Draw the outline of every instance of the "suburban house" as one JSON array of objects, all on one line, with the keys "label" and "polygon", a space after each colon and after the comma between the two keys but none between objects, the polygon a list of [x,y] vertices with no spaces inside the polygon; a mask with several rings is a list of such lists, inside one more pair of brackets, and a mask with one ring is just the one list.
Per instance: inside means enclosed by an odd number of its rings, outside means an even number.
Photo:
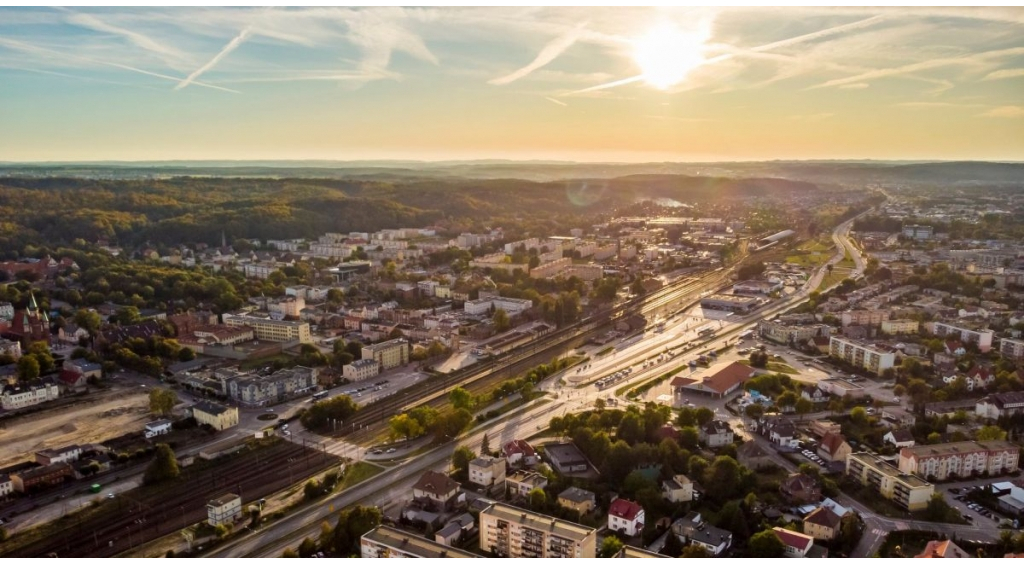
[{"label": "suburban house", "polygon": [[796,429],[793,423],[786,419],[779,416],[765,416],[757,426],[757,431],[771,442],[782,446],[795,447],[798,445]]},{"label": "suburban house", "polygon": [[715,448],[724,446],[730,444],[734,441],[734,433],[728,423],[718,420],[713,420],[699,427],[699,440],[710,448]]},{"label": "suburban house", "polygon": [[145,438],[149,439],[161,435],[170,433],[172,426],[172,422],[165,419],[161,419],[145,424],[144,434]]},{"label": "suburban house", "polygon": [[443,511],[452,509],[456,504],[459,492],[459,484],[443,473],[427,470],[413,486],[413,499],[429,507]]},{"label": "suburban house", "polygon": [[558,499],[558,504],[564,508],[577,511],[580,516],[584,515],[595,509],[596,505],[596,495],[592,492],[573,486],[559,494]]},{"label": "suburban house", "polygon": [[611,504],[609,508],[607,525],[610,530],[620,532],[630,537],[635,536],[641,533],[644,526],[645,516],[643,507],[636,502],[617,497]]},{"label": "suburban house", "polygon": [[489,487],[498,484],[504,481],[506,476],[505,459],[488,456],[481,456],[469,462],[469,482],[480,486]]},{"label": "suburban house", "polygon": [[924,549],[914,558],[971,558],[970,554],[949,540],[940,541],[934,540],[928,542]]},{"label": "suburban house", "polygon": [[749,441],[742,444],[737,450],[737,459],[740,464],[745,467],[754,470],[772,466],[773,464],[769,452],[757,442],[753,441]]},{"label": "suburban house", "polygon": [[786,499],[795,504],[806,504],[819,501],[821,497],[821,490],[820,486],[815,479],[807,475],[800,473],[793,473],[783,480],[780,486],[780,491]]},{"label": "suburban house", "polygon": [[912,433],[909,429],[892,429],[883,436],[883,442],[891,444],[898,448],[914,447],[915,443],[915,440]]},{"label": "suburban house", "polygon": [[828,541],[836,538],[839,533],[841,522],[841,517],[833,511],[827,507],[818,507],[805,517],[803,521],[804,533],[818,540]]},{"label": "suburban house", "polygon": [[679,503],[692,501],[694,497],[694,492],[693,483],[686,475],[678,474],[671,479],[662,481],[662,497],[670,502]]},{"label": "suburban house", "polygon": [[817,455],[830,462],[845,462],[846,457],[852,453],[852,448],[841,434],[833,433],[829,433],[824,436],[817,450]]},{"label": "suburban house", "polygon": [[469,513],[463,513],[450,521],[442,528],[435,532],[434,541],[447,546],[453,546],[460,541],[468,536],[473,530],[476,524],[475,520]]},{"label": "suburban house", "polygon": [[808,535],[792,531],[778,527],[774,527],[773,530],[785,547],[784,555],[789,558],[799,558],[808,557],[811,550],[814,546],[814,538]]},{"label": "suburban house", "polygon": [[502,448],[502,452],[509,465],[520,465],[531,466],[535,465],[540,461],[534,448],[524,440],[520,439],[515,439],[505,444]]},{"label": "suburban house", "polygon": [[721,556],[731,545],[732,533],[726,530],[715,527],[703,520],[700,513],[691,511],[685,517],[677,519],[671,526],[672,533],[683,543],[692,543],[703,547],[713,556]]},{"label": "suburban house", "polygon": [[506,492],[509,497],[527,497],[532,489],[542,489],[548,485],[548,481],[546,477],[536,472],[525,470],[518,470],[506,477]]}]

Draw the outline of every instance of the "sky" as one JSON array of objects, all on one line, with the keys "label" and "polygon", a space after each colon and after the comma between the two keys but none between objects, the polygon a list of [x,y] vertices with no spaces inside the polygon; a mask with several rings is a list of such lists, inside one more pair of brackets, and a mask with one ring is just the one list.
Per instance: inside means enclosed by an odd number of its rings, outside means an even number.
[{"label": "sky", "polygon": [[217,159],[543,159],[622,162],[805,159],[1024,160],[1024,8],[442,8],[39,8],[0,8],[0,161],[47,161]]}]

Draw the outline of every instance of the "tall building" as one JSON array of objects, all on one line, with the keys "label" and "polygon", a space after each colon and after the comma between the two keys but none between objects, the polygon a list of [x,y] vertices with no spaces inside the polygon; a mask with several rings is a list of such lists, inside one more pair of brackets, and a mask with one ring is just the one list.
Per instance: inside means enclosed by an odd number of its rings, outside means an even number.
[{"label": "tall building", "polygon": [[256,339],[274,342],[286,342],[297,341],[301,343],[312,343],[309,324],[305,322],[278,320],[251,315],[223,314],[224,324],[230,327],[248,326],[253,329]]},{"label": "tall building", "polygon": [[894,367],[895,353],[880,350],[874,345],[849,338],[833,336],[830,339],[830,356],[840,358],[853,365],[870,371],[876,374],[881,374],[886,368]]},{"label": "tall building", "polygon": [[426,539],[420,536],[387,526],[379,526],[360,537],[360,550],[362,558],[480,558],[475,554]]},{"label": "tall building", "polygon": [[964,343],[973,342],[977,344],[980,351],[984,353],[989,351],[992,346],[994,334],[993,330],[983,329],[975,330],[968,328],[937,321],[931,322],[925,324],[926,330],[935,335],[941,337],[950,337],[958,339]]},{"label": "tall building", "polygon": [[905,473],[873,453],[851,453],[846,460],[846,471],[847,475],[857,480],[863,485],[871,487],[883,497],[890,500],[907,510],[914,511],[925,508],[934,492],[934,486],[914,475]]},{"label": "tall building", "polygon": [[403,339],[399,338],[372,345],[364,346],[361,351],[361,360],[375,360],[379,365],[381,370],[386,370],[404,365],[409,362],[409,350],[408,343]]},{"label": "tall building", "polygon": [[899,468],[902,472],[915,474],[922,477],[933,477],[939,481],[954,477],[966,478],[986,472],[991,476],[1015,471],[1018,467],[1019,447],[1007,441],[965,441],[961,442],[917,446],[900,449]]},{"label": "tall building", "polygon": [[499,557],[524,558],[596,558],[596,530],[590,527],[536,513],[501,503],[495,503],[480,513],[480,549]]}]

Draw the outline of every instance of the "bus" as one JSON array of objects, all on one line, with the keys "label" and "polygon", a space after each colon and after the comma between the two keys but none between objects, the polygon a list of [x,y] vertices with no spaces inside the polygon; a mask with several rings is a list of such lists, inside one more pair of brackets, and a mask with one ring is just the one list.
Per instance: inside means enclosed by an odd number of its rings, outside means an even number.
[{"label": "bus", "polygon": [[753,330],[745,330],[738,335],[738,340],[743,340],[752,336],[753,334]]},{"label": "bus", "polygon": [[704,338],[713,336],[716,332],[716,329],[712,327],[708,327],[698,331],[698,337]]},{"label": "bus", "polygon": [[329,391],[324,390],[326,391],[323,391],[317,392],[312,395],[312,401],[315,402],[328,397]]}]

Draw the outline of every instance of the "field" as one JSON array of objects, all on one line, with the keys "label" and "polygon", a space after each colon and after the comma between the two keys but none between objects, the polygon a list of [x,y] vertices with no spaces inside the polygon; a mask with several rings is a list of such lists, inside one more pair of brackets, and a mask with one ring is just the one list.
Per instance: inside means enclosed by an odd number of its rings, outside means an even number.
[{"label": "field", "polygon": [[840,283],[845,278],[849,277],[851,270],[847,268],[836,267],[831,274],[826,273],[816,290],[820,292]]},{"label": "field", "polygon": [[[0,466],[6,466],[32,459],[36,451],[75,444],[99,443],[143,428],[150,419],[148,394],[133,390],[106,397],[101,401],[86,405],[80,403],[61,407],[56,410],[45,410],[9,420],[0,431]],[[89,396],[83,396],[83,402],[89,400]]]},{"label": "field", "polygon": [[785,257],[785,263],[794,264],[806,268],[815,268],[825,263],[833,254],[834,244],[830,241],[827,243],[819,239],[808,241],[805,242]]}]

